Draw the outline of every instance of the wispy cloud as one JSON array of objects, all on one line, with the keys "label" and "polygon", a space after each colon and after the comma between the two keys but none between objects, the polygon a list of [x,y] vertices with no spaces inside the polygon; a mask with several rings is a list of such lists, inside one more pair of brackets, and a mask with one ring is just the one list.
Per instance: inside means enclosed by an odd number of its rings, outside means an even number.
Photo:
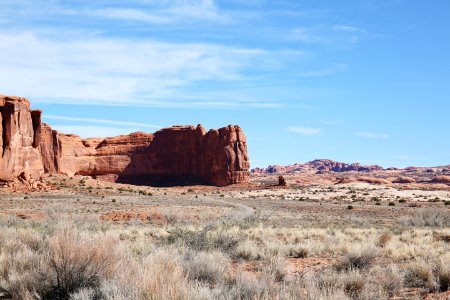
[{"label": "wispy cloud", "polygon": [[383,133],[378,133],[363,131],[359,132],[356,132],[355,135],[363,138],[372,139],[386,139],[390,138],[390,135]]},{"label": "wispy cloud", "polygon": [[172,0],[159,2],[151,1],[142,3],[147,5],[140,9],[120,8],[103,8],[90,11],[88,10],[79,11],[78,14],[85,14],[98,17],[117,19],[127,21],[135,21],[160,24],[195,21],[196,20],[222,23],[229,22],[231,17],[218,9],[218,8],[213,0]]},{"label": "wispy cloud", "polygon": [[246,81],[245,74],[247,67],[254,65],[261,65],[264,60],[276,54],[259,49],[250,49],[210,44],[188,44],[166,43],[148,40],[133,40],[117,38],[81,37],[76,36],[67,41],[51,36],[40,36],[30,31],[20,34],[0,34],[0,62],[2,69],[0,76],[0,89],[7,94],[27,95],[37,102],[49,102],[85,104],[133,105],[164,107],[198,107],[203,108],[240,107],[273,107],[275,103],[253,99],[239,101],[218,98],[203,100],[204,94],[200,91],[190,93],[191,100],[186,99],[179,93],[179,89],[207,81],[216,83]]},{"label": "wispy cloud", "polygon": [[86,118],[70,117],[54,115],[49,115],[45,114],[44,117],[46,119],[56,120],[71,121],[81,122],[92,123],[105,124],[120,125],[131,126],[144,127],[155,128],[159,129],[163,126],[134,122],[127,122],[111,120],[98,119],[90,118]]},{"label": "wispy cloud", "polygon": [[358,27],[345,25],[334,25],[336,26],[332,26],[332,30],[336,31],[347,32],[358,32],[365,33],[366,31],[367,30]]},{"label": "wispy cloud", "polygon": [[386,37],[386,34],[373,33],[363,28],[347,25],[318,25],[314,26],[294,28],[288,35],[288,39],[301,42],[307,44],[332,45],[350,45],[359,43],[361,40],[371,38],[377,38]]},{"label": "wispy cloud", "polygon": [[3,0],[0,4],[0,15],[7,16],[13,12],[18,15],[25,16],[39,17],[44,15],[86,17],[105,18],[126,21],[134,21],[158,24],[177,23],[188,23],[194,21],[221,22],[220,23],[229,21],[231,17],[218,8],[214,0],[166,0],[162,1],[132,0],[121,3],[118,1],[78,1],[71,3],[67,3],[57,0],[53,1],[35,0],[19,0],[15,1],[7,0]]},{"label": "wispy cloud", "polygon": [[165,24],[170,23],[174,21],[174,19],[169,17],[151,13],[143,11],[144,10],[130,9],[104,8],[106,9],[101,9],[92,11],[87,14],[99,17],[117,19],[129,21],[136,21],[152,23],[161,24]]},{"label": "wispy cloud", "polygon": [[300,27],[302,28],[297,28],[293,30],[290,36],[291,39],[294,40],[310,44],[311,43],[323,43],[327,42],[327,38],[326,40],[323,36],[321,36],[316,28],[312,28]]},{"label": "wispy cloud", "polygon": [[290,127],[286,127],[285,130],[286,131],[298,134],[305,136],[312,136],[316,135],[320,133],[322,129],[320,128],[304,127],[292,126],[288,126]]}]

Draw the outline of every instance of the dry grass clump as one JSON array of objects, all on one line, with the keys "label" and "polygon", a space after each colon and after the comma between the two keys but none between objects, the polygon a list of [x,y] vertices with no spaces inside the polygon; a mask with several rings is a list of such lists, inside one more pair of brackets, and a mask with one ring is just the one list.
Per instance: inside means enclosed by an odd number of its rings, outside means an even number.
[{"label": "dry grass clump", "polygon": [[230,264],[229,260],[223,253],[219,252],[214,252],[210,253],[206,252],[194,252],[190,251],[185,254],[183,262],[183,266],[187,275],[189,279],[207,283],[210,284],[216,284],[220,282],[228,271]]},{"label": "dry grass clump", "polygon": [[287,273],[287,266],[285,261],[283,257],[277,256],[272,256],[267,259],[263,268],[263,273],[270,277],[271,279],[272,277],[274,281],[281,282],[286,277]]},{"label": "dry grass clump", "polygon": [[389,232],[383,232],[378,239],[377,243],[376,245],[381,248],[385,247],[387,244],[392,238],[392,234]]},{"label": "dry grass clump", "polygon": [[388,266],[375,266],[369,270],[367,277],[371,284],[382,287],[385,292],[390,297],[392,297],[399,292],[404,285],[404,272],[400,269],[398,265],[392,264]]},{"label": "dry grass clump", "polygon": [[168,231],[169,235],[162,242],[169,244],[173,244],[181,246],[185,246],[196,251],[205,251],[218,250],[229,253],[233,252],[241,239],[238,235],[222,230],[215,230],[216,228],[212,226],[206,226],[200,229],[192,228],[184,228],[176,227]]},{"label": "dry grass clump", "polygon": [[444,209],[433,209],[421,209],[410,215],[402,218],[401,221],[404,225],[409,226],[420,226],[439,227],[443,227],[450,226],[450,210]]},{"label": "dry grass clump", "polygon": [[434,258],[430,260],[420,259],[409,263],[406,267],[404,279],[405,281],[405,285],[409,287],[417,287],[425,289],[431,291],[448,291],[450,287],[450,260],[444,258],[438,259]]},{"label": "dry grass clump", "polygon": [[72,294],[82,289],[99,288],[102,279],[111,277],[120,263],[120,259],[112,240],[105,238],[95,240],[91,237],[83,236],[73,230],[65,228],[57,232],[52,236],[40,241],[37,237],[31,238],[29,234],[24,235],[25,239],[16,244],[8,243],[2,249],[0,276],[6,290],[17,299],[39,297],[45,299],[66,299]]},{"label": "dry grass clump", "polygon": [[260,251],[260,247],[253,241],[251,240],[246,240],[244,241],[239,243],[236,249],[236,256],[243,259],[248,260],[257,260],[261,259],[263,255]]},{"label": "dry grass clump", "polygon": [[408,264],[405,270],[405,274],[404,278],[406,286],[411,287],[416,287],[431,290],[435,289],[436,287],[435,277],[434,276],[432,266],[427,262],[421,259]]},{"label": "dry grass clump", "polygon": [[436,263],[436,267],[434,269],[435,275],[437,279],[436,280],[438,284],[438,287],[439,291],[446,291],[450,290],[450,260],[443,258]]},{"label": "dry grass clump", "polygon": [[339,261],[335,266],[337,270],[345,270],[362,269],[366,269],[370,267],[375,259],[379,256],[378,250],[374,247],[366,247],[362,248],[356,248],[352,249],[347,253],[343,255]]},{"label": "dry grass clump", "polygon": [[287,255],[288,257],[297,258],[306,258],[308,255],[308,251],[305,247],[300,245],[295,245],[297,246],[292,246],[288,248]]}]

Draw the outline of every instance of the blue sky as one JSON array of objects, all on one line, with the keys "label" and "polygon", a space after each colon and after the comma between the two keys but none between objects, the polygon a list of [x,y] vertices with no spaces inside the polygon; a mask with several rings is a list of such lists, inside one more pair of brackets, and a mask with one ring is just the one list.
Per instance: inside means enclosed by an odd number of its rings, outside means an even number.
[{"label": "blue sky", "polygon": [[252,167],[303,162],[318,158],[402,167],[411,165],[428,166],[449,164],[450,94],[450,1],[388,0],[297,1],[239,0],[97,0],[0,0],[0,93],[30,97],[33,107],[44,109],[44,120],[56,129],[85,136],[109,136],[137,131],[153,132],[159,128],[179,124],[203,124],[209,129],[238,123],[246,131]]}]

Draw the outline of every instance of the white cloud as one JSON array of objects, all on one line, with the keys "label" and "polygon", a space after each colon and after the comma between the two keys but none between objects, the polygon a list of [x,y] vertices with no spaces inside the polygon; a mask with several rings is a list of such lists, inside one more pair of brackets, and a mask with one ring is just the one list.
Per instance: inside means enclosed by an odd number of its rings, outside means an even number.
[{"label": "white cloud", "polygon": [[45,114],[44,119],[58,120],[71,121],[82,122],[91,123],[108,124],[117,125],[134,126],[143,127],[156,128],[158,129],[163,127],[161,126],[135,122],[128,122],[109,120],[100,119],[86,118],[68,117],[64,116],[50,115]]},{"label": "white cloud", "polygon": [[291,132],[302,135],[307,136],[312,136],[316,135],[320,133],[322,129],[321,128],[303,127],[294,126],[290,126],[290,127],[285,128],[285,131]]},{"label": "white cloud", "polygon": [[231,20],[229,16],[220,11],[212,0],[191,0],[164,1],[156,3],[153,1],[149,1],[150,6],[138,9],[122,8],[102,8],[90,11],[88,10],[78,11],[79,14],[84,14],[99,17],[117,19],[129,21],[136,21],[159,24],[163,24],[181,22],[187,22],[195,20],[224,23]]},{"label": "white cloud", "polygon": [[145,0],[141,1],[137,0],[123,1],[88,1],[81,0],[70,3],[65,3],[59,0],[46,1],[42,0],[2,0],[0,3],[0,16],[7,16],[13,13],[17,16],[25,17],[57,16],[65,16],[106,18],[127,21],[137,21],[157,24],[176,23],[184,23],[194,21],[198,21],[217,22],[222,23],[231,21],[231,17],[218,8],[214,0],[167,0],[161,1]]},{"label": "white cloud", "polygon": [[383,133],[378,133],[362,131],[361,132],[357,132],[354,134],[360,137],[371,139],[387,139],[391,137],[387,134]]},{"label": "white cloud", "polygon": [[95,10],[89,13],[91,15],[100,17],[118,19],[132,21],[136,21],[152,23],[161,24],[172,23],[173,19],[168,17],[146,12],[141,10],[133,9],[125,9],[107,8],[103,9]]},{"label": "white cloud", "polygon": [[295,28],[288,34],[287,38],[291,40],[297,41],[308,44],[331,45],[340,45],[355,44],[364,39],[385,37],[386,35],[369,32],[365,29],[353,26],[343,25],[325,26],[327,25],[317,25],[315,26]]},{"label": "white cloud", "polygon": [[235,101],[231,99],[203,99],[202,91],[189,93],[192,99],[188,99],[179,92],[181,88],[188,87],[204,81],[219,82],[230,82],[245,81],[245,70],[250,65],[261,65],[261,61],[274,54],[258,49],[250,49],[209,44],[183,44],[113,38],[85,37],[71,36],[69,40],[61,40],[61,36],[40,36],[30,31],[19,34],[0,34],[0,64],[2,68],[0,75],[0,90],[6,94],[29,96],[34,102],[46,102],[87,104],[136,105],[166,107],[199,107],[212,108],[245,106],[250,107],[273,107],[275,103],[249,100]]},{"label": "white cloud", "polygon": [[56,125],[51,127],[61,133],[68,134],[74,134],[78,135],[83,138],[96,137],[111,137],[121,135],[126,135],[138,131],[136,128],[119,128],[111,127],[93,126],[71,125]]},{"label": "white cloud", "polygon": [[367,31],[361,28],[352,26],[344,25],[336,25],[332,27],[332,30],[336,31],[349,32],[360,32],[364,33]]},{"label": "white cloud", "polygon": [[302,27],[303,28],[298,28],[294,29],[290,36],[292,40],[300,41],[306,43],[322,43],[326,41],[323,37],[320,36],[316,30],[316,29],[312,28],[308,28]]}]

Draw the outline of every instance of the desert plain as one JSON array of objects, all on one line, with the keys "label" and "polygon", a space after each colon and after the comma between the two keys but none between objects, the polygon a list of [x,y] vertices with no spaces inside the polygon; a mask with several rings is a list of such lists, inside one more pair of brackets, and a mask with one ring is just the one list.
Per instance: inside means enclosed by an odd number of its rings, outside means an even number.
[{"label": "desert plain", "polygon": [[282,174],[287,185],[279,185],[279,173],[251,173],[250,182],[226,187],[198,186],[156,187],[129,185],[98,180],[88,176],[45,175],[42,180],[46,188],[34,191],[4,187],[0,195],[0,299],[398,299],[448,299],[450,279],[450,186],[432,179],[448,176],[446,167],[434,169],[390,170],[367,172],[316,172],[309,170]]}]

